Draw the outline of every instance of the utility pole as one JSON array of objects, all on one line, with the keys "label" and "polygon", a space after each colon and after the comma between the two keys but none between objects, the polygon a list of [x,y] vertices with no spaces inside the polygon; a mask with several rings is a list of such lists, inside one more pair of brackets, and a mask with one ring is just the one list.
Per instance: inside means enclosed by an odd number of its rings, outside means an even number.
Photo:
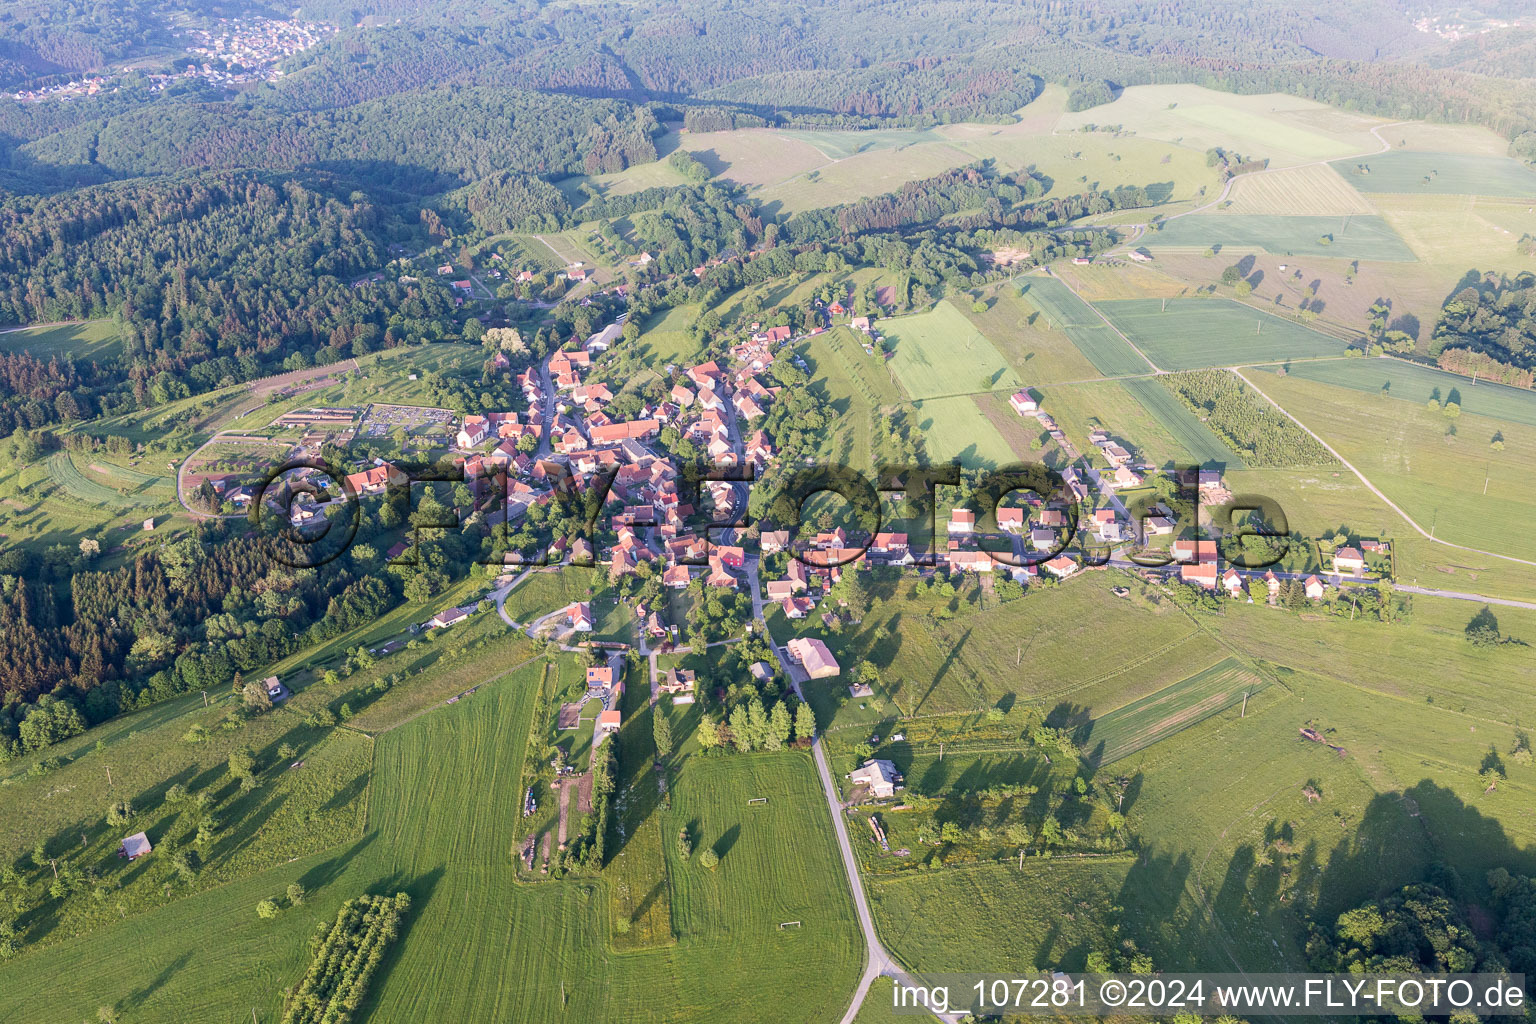
[{"label": "utility pole", "polygon": [[1024,856],[1024,848],[1021,846],[1019,853],[1018,869],[1021,873],[1022,869],[1022,863]]},{"label": "utility pole", "polygon": [[110,790],[112,783],[110,771],[110,767],[108,765],[106,769],[107,783]]},{"label": "utility pole", "polygon": [[56,859],[50,858],[49,862],[52,869],[54,878],[57,880],[58,878],[58,874],[56,864]]},{"label": "utility pole", "polygon": [[1246,706],[1249,696],[1249,692],[1245,690],[1240,718],[1246,718]]},{"label": "utility pole", "polygon": [[201,691],[205,709],[208,707],[208,696],[206,690]]}]

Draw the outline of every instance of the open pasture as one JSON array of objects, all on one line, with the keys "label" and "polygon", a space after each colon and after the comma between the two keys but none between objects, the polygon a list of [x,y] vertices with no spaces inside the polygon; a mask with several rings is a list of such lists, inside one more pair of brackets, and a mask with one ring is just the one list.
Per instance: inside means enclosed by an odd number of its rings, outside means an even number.
[{"label": "open pasture", "polygon": [[1144,187],[1157,202],[1189,200],[1219,187],[1215,172],[1205,165],[1204,154],[1175,144],[1135,136],[1096,132],[1052,134],[1029,134],[1014,126],[970,126],[961,138],[960,126],[949,126],[953,147],[970,155],[971,160],[990,159],[1002,170],[1011,172],[1031,168],[1051,182],[1046,196],[1061,196],[1095,189],[1107,190],[1122,186]]},{"label": "open pasture", "polygon": [[1052,278],[1031,276],[1025,280],[1022,293],[1024,301],[1037,309],[1045,318],[1048,329],[1063,331],[1095,367],[1105,376],[1121,376],[1151,372],[1152,367],[1094,312],[1094,308],[1074,294],[1065,284]]},{"label": "open pasture", "polygon": [[1342,355],[1343,346],[1337,340],[1293,322],[1232,300],[1189,298],[1162,300],[1125,300],[1101,303],[1096,307],[1163,370],[1183,370],[1291,359],[1306,359]]},{"label": "open pasture", "polygon": [[1119,382],[1174,439],[1187,459],[1202,465],[1214,463],[1227,467],[1241,469],[1244,465],[1242,458],[1234,452],[1171,392],[1154,378],[1136,378]]},{"label": "open pasture", "polygon": [[698,343],[690,336],[689,330],[701,315],[701,308],[696,305],[675,306],[644,324],[638,343],[647,362],[658,370],[666,364],[689,364],[700,351]]},{"label": "open pasture", "polygon": [[1268,214],[1210,214],[1196,214],[1170,219],[1143,238],[1148,249],[1183,248],[1261,249],[1278,255],[1318,257],[1386,262],[1411,262],[1417,257],[1383,217],[1372,215],[1314,216],[1284,216]]},{"label": "open pasture", "polygon": [[[1432,367],[1393,358],[1363,359],[1340,359],[1293,363],[1287,367],[1288,375],[1425,406],[1432,397],[1440,401],[1455,400],[1464,413],[1536,427],[1536,392],[1484,381],[1475,383],[1469,378]],[[1260,383],[1268,390],[1271,377],[1262,377]]]},{"label": "open pasture", "polygon": [[881,330],[896,345],[890,363],[906,392],[915,400],[1017,387],[1022,383],[993,344],[984,336],[947,300],[928,312],[900,318],[880,321]]},{"label": "open pasture", "polygon": [[1119,124],[1141,136],[1172,141],[1199,153],[1217,145],[1249,156],[1270,158],[1273,167],[1336,158],[1376,149],[1380,145],[1368,131],[1375,119],[1334,109],[1318,102],[1281,94],[1238,95],[1193,85],[1139,85],[1126,88],[1113,103],[1062,115],[1057,130],[1067,130],[1087,124]]},{"label": "open pasture", "polygon": [[1098,372],[1066,334],[1047,327],[1046,318],[1022,298],[1016,283],[1007,282],[984,294],[988,300],[987,309],[979,314],[964,308],[960,311],[994,346],[1019,376],[1028,384],[1047,383],[1060,380],[1080,380],[1098,377]]},{"label": "open pasture", "polygon": [[1233,658],[1228,658],[1188,678],[1092,720],[1078,741],[1091,764],[1106,765],[1146,748],[1225,709],[1243,701],[1245,697],[1263,688],[1267,682]]},{"label": "open pasture", "polygon": [[103,361],[116,357],[121,351],[121,342],[116,325],[109,318],[57,325],[0,330],[0,353],[25,352],[44,361],[55,356],[85,361]]},{"label": "open pasture", "polygon": [[913,402],[911,424],[921,438],[929,461],[936,464],[956,460],[968,468],[982,467],[993,468],[1022,459],[1028,452],[1016,452],[1005,437],[982,412],[977,403],[990,397],[986,395],[974,396],[959,395]]},{"label": "open pasture", "polygon": [[1357,159],[1335,161],[1333,165],[1350,184],[1363,193],[1388,193],[1503,196],[1536,199],[1536,172],[1511,157],[1476,154],[1395,150],[1388,153]]},{"label": "open pasture", "polygon": [[[1536,539],[1527,527],[1536,517],[1536,484],[1529,470],[1536,458],[1536,427],[1464,412],[1453,424],[1440,410],[1375,393],[1354,392],[1299,377],[1257,374],[1256,379],[1268,395],[1322,437],[1414,519],[1445,541],[1536,561]],[[1499,386],[1462,384],[1441,389],[1441,401]]]}]

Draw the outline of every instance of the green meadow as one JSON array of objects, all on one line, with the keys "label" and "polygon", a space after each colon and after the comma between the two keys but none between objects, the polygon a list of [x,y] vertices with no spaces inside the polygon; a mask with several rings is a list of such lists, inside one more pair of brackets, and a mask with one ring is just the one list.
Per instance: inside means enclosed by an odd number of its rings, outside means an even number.
[{"label": "green meadow", "polygon": [[1130,299],[1097,303],[1096,307],[1163,370],[1182,370],[1290,359],[1305,359],[1340,355],[1344,349],[1340,342],[1304,326],[1231,300],[1221,299]]},{"label": "green meadow", "polygon": [[1243,468],[1244,462],[1184,404],[1155,378],[1126,379],[1119,382],[1176,441],[1184,458],[1202,464],[1214,463],[1237,469]]},{"label": "green meadow", "polygon": [[1256,214],[1194,214],[1168,219],[1143,239],[1146,247],[1261,249],[1275,254],[1386,262],[1410,262],[1416,259],[1412,251],[1383,218],[1375,215],[1291,216]]},{"label": "green meadow", "polygon": [[1366,158],[1335,161],[1331,163],[1349,183],[1363,193],[1395,193],[1536,198],[1536,172],[1514,158],[1474,154],[1396,150]]},{"label": "green meadow", "polygon": [[1106,376],[1120,376],[1147,373],[1152,369],[1145,360],[1118,335],[1094,312],[1094,308],[1079,298],[1061,281],[1047,277],[1029,277],[1023,289],[1023,299],[1045,316],[1049,329],[1063,331],[1099,371]]},{"label": "green meadow", "polygon": [[[1345,359],[1294,363],[1286,367],[1286,375],[1425,406],[1432,397],[1440,402],[1456,401],[1464,413],[1536,427],[1536,392],[1485,381],[1475,382],[1470,378],[1424,365],[1391,358],[1367,359]],[[1267,373],[1273,373],[1273,367],[1255,367]]]},{"label": "green meadow", "polygon": [[940,302],[931,312],[879,322],[882,332],[895,343],[890,363],[906,392],[914,399],[925,399],[1020,387],[1022,383],[995,346],[949,302]]}]

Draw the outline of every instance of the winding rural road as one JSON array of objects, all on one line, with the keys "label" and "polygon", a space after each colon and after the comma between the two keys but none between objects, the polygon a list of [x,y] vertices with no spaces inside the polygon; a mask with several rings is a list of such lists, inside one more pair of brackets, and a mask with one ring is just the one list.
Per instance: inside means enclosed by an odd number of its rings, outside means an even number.
[{"label": "winding rural road", "polygon": [[1421,526],[1399,506],[1380,490],[1357,468],[1325,440],[1263,391],[1238,369],[1231,367],[1230,372],[1250,387],[1283,415],[1303,430],[1321,445],[1352,473],[1377,497],[1400,516],[1403,520],[1426,540],[1451,548],[1536,568],[1536,562],[1507,555],[1446,541],[1435,537]]},{"label": "winding rural road", "polygon": [[[812,743],[813,757],[833,823],[836,840],[866,947],[865,966],[849,1006],[840,1020],[840,1024],[853,1024],[875,980],[882,976],[893,978],[899,985],[915,986],[916,980],[900,967],[880,940],[868,904],[857,862],[848,833],[844,807],[828,762],[822,735],[818,732]],[[787,656],[768,630],[763,613],[757,557],[752,555],[743,565],[749,584],[754,618],[799,699],[805,700],[801,684]],[[965,1013],[934,1014],[947,1024],[956,1024],[965,1017]]]}]

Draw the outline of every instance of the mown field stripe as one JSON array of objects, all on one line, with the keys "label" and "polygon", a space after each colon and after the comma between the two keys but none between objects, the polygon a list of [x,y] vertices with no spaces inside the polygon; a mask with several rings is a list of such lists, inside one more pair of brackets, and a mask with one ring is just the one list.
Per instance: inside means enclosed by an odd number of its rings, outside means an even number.
[{"label": "mown field stripe", "polygon": [[1224,464],[1227,469],[1245,469],[1244,460],[1231,449],[1187,408],[1184,404],[1155,378],[1139,378],[1119,381],[1120,385],[1138,401],[1177,442],[1185,447],[1190,457],[1203,464],[1214,462]]},{"label": "mown field stripe", "polygon": [[1029,277],[1024,287],[1023,298],[1048,318],[1050,325],[1063,331],[1101,374],[1113,377],[1148,373],[1155,369],[1108,325],[1092,306],[1078,296],[1064,283],[1054,278]]}]

